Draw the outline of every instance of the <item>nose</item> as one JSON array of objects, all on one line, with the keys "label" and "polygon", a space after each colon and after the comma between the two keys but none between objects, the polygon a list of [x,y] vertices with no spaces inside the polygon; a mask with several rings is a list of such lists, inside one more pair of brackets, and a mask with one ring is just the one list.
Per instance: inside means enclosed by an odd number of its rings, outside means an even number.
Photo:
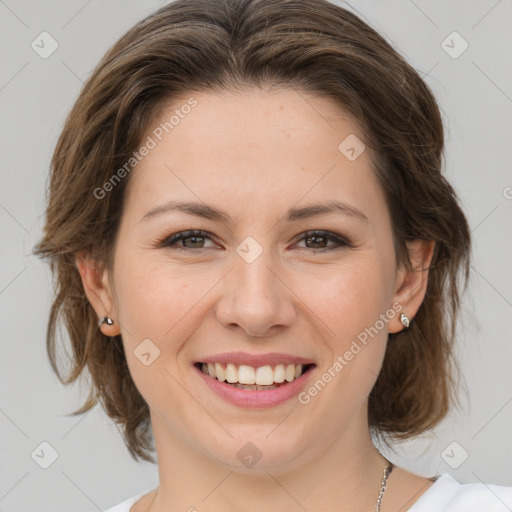
[{"label": "nose", "polygon": [[237,254],[234,258],[234,266],[224,279],[221,298],[218,302],[216,310],[217,320],[226,328],[232,330],[241,330],[246,336],[257,337],[267,337],[283,331],[294,323],[296,314],[294,303],[296,299],[281,265],[272,256],[269,251],[264,250],[255,261],[249,262]]}]

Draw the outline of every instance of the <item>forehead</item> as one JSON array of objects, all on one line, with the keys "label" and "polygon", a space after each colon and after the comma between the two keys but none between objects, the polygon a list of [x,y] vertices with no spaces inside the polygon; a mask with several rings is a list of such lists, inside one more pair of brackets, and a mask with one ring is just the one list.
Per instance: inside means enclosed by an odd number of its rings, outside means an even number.
[{"label": "forehead", "polygon": [[[323,149],[330,142],[335,142],[345,132],[357,134],[362,140],[363,136],[357,124],[340,106],[330,99],[294,88],[283,88],[264,90],[256,87],[242,91],[216,91],[191,93],[174,100],[165,107],[154,124],[157,131],[159,126],[165,129],[165,125],[173,116],[175,125],[162,136],[172,135],[195,142],[195,149],[200,150],[211,143],[219,145],[242,142],[247,145],[267,145],[277,135],[286,136],[292,142],[305,142],[309,145],[314,145],[320,142]],[[331,140],[323,140],[328,133]],[[194,102],[192,109],[186,106]]]},{"label": "forehead", "polygon": [[[357,123],[332,100],[294,89],[263,90],[256,88],[242,92],[193,92],[174,100],[162,110],[145,134],[143,142],[151,138],[155,146],[137,166],[130,179],[131,195],[141,209],[148,209],[164,201],[188,198],[228,206],[226,202],[243,201],[247,212],[251,206],[266,208],[303,201],[313,201],[328,194],[330,199],[348,198],[362,206],[366,203],[371,207],[381,193],[371,169],[370,157],[363,144],[363,136]],[[356,158],[346,150],[355,148]]]}]

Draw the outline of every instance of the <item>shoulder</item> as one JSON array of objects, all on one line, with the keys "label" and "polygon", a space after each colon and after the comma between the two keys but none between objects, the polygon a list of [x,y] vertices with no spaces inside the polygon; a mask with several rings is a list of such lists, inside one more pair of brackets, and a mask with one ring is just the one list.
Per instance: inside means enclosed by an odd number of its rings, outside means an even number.
[{"label": "shoulder", "polygon": [[130,512],[131,507],[138,501],[152,491],[147,491],[140,493],[130,497],[119,503],[105,510],[104,512]]},{"label": "shoulder", "polygon": [[414,504],[407,512],[510,512],[512,508],[512,487],[503,486],[491,484],[477,483],[462,484],[449,474],[445,473],[439,476],[434,483]]}]

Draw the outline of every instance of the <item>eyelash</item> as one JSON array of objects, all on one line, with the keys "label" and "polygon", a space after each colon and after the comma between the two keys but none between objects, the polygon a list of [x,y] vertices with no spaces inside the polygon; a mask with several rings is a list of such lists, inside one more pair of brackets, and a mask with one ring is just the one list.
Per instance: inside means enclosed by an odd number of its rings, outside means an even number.
[{"label": "eyelash", "polygon": [[[166,238],[158,244],[161,247],[182,250],[188,250],[203,251],[209,248],[196,248],[196,249],[178,246],[177,242],[188,238],[197,237],[205,238],[214,241],[212,235],[207,232],[200,230],[189,230],[176,233]],[[344,247],[354,247],[348,240],[328,231],[315,230],[313,231],[308,231],[303,233],[301,238],[298,239],[296,243],[311,237],[316,236],[324,237],[329,241],[335,242],[339,246],[316,249],[304,248],[317,252],[326,252],[340,249]]]}]

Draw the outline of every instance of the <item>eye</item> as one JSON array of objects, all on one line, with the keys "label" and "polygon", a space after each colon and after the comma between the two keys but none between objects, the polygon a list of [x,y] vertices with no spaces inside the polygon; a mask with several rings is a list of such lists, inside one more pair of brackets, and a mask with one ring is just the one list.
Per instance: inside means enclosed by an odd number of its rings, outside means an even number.
[{"label": "eye", "polygon": [[[345,239],[340,236],[330,232],[326,231],[310,231],[303,234],[299,241],[305,241],[305,243],[312,243],[313,245],[312,249],[316,249],[318,251],[325,251],[334,250],[339,248],[343,246],[348,247],[352,247],[352,245]],[[334,242],[335,246],[333,247],[318,247],[318,244],[323,245],[329,241]]]},{"label": "eye", "polygon": [[[201,230],[191,230],[187,231],[181,232],[172,235],[164,240],[161,244],[162,247],[170,247],[174,246],[175,248],[182,249],[190,248],[201,249],[206,248],[201,246],[200,246],[202,239],[212,240],[211,236],[207,233]],[[176,245],[180,242],[183,242],[184,245]],[[185,242],[190,241],[189,244]]]},{"label": "eye", "polygon": [[[212,235],[202,230],[189,230],[187,231],[179,232],[172,235],[163,240],[159,245],[160,247],[177,249],[181,250],[192,249],[196,249],[200,250],[210,248],[204,246],[205,240],[213,241]],[[305,247],[311,249],[319,252],[333,250],[343,247],[352,247],[351,243],[337,234],[326,231],[310,231],[305,233],[296,241],[300,242],[304,241],[307,244],[313,244],[313,247]],[[324,246],[329,242],[333,242],[335,246],[327,247]]]}]

